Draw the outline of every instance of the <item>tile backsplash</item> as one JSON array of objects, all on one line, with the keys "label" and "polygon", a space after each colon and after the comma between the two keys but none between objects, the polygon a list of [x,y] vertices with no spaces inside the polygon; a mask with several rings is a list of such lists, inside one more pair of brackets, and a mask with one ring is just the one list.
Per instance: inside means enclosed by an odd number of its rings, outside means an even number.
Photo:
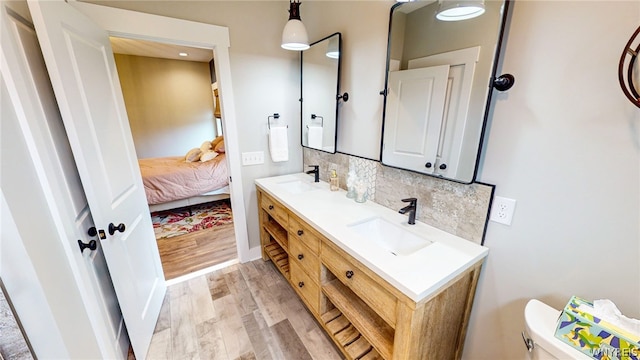
[{"label": "tile backsplash", "polygon": [[320,178],[324,181],[328,181],[330,170],[336,169],[339,179],[340,187],[346,190],[346,178],[350,169],[355,170],[359,178],[363,179],[367,185],[368,199],[386,207],[396,210],[407,204],[401,202],[401,198],[414,197],[418,199],[418,207],[416,219],[440,229],[477,243],[481,243],[483,236],[490,203],[494,186],[479,183],[463,184],[385,166],[379,162],[339,153],[332,154],[304,148],[303,155],[303,160],[306,172],[309,165],[320,165]]}]

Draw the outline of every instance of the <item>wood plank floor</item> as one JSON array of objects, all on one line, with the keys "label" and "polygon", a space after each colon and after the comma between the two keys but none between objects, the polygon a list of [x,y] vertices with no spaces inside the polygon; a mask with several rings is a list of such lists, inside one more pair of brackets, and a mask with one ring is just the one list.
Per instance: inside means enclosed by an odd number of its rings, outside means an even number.
[{"label": "wood plank floor", "polygon": [[147,359],[198,359],[202,360],[217,359],[233,360],[238,359],[274,359],[293,359],[297,360],[312,359],[324,360],[341,359],[339,352],[284,278],[278,273],[272,263],[260,259],[243,264],[237,264],[169,287],[153,337]]},{"label": "wood plank floor", "polygon": [[235,239],[234,224],[228,224],[205,229],[175,237],[158,239],[157,242],[165,277],[168,280],[228,261],[237,258],[237,249]]}]

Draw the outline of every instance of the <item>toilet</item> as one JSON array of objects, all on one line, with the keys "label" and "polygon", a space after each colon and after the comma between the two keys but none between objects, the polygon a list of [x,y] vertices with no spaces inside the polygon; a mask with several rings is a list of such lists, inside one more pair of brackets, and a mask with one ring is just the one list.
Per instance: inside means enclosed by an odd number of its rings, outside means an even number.
[{"label": "toilet", "polygon": [[527,304],[524,312],[526,331],[522,334],[528,349],[529,355],[528,359],[534,360],[569,359],[593,359],[567,344],[563,342],[554,336],[558,318],[561,312],[536,299],[532,299]]}]

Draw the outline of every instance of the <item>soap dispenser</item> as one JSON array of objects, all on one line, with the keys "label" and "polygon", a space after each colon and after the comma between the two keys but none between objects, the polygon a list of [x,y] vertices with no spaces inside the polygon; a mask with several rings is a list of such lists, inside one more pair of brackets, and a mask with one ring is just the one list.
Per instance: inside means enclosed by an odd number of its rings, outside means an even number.
[{"label": "soap dispenser", "polygon": [[330,181],[330,190],[333,191],[338,191],[339,189],[339,183],[337,173],[335,169],[333,169],[331,170]]}]

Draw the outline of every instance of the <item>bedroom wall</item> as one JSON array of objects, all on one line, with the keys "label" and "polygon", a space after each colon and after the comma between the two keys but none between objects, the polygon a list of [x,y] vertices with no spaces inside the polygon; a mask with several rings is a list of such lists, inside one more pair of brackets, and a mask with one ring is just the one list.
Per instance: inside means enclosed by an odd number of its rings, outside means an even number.
[{"label": "bedroom wall", "polygon": [[185,155],[189,149],[200,146],[204,140],[212,140],[215,136],[214,110],[209,65],[205,62],[183,61],[119,54],[115,54],[115,58],[136,150],[138,158],[173,156]]}]

